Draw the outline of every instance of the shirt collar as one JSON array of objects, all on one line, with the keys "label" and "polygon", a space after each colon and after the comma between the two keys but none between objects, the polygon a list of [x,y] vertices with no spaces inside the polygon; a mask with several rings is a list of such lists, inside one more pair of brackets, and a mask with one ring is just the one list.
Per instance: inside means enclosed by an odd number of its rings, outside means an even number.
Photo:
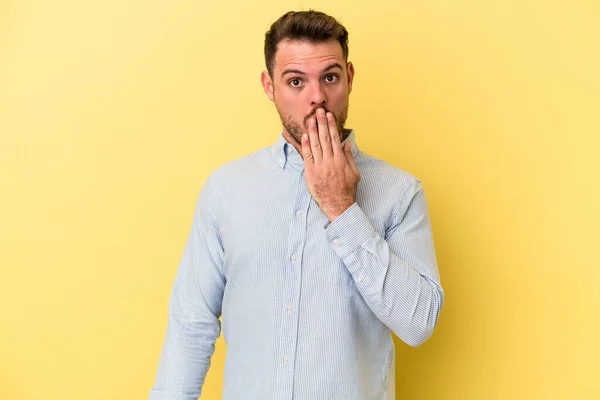
[{"label": "shirt collar", "polygon": [[[270,151],[277,164],[283,169],[284,169],[287,163],[298,168],[303,169],[303,159],[294,146],[287,141],[281,132],[276,142],[270,147]],[[351,151],[354,157],[358,154],[358,148],[355,139],[355,134],[354,130],[350,130],[350,132],[346,139],[342,143],[342,148],[347,141],[351,141]]]}]

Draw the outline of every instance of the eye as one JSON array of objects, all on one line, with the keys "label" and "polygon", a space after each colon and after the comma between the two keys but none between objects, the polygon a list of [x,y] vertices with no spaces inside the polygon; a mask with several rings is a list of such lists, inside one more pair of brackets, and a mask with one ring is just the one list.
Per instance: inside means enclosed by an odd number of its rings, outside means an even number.
[{"label": "eye", "polygon": [[289,84],[293,87],[300,87],[302,80],[298,78],[294,78],[289,81]]},{"label": "eye", "polygon": [[332,75],[328,75],[325,77],[325,81],[328,83],[333,83],[337,81],[338,80],[338,76],[333,74]]}]

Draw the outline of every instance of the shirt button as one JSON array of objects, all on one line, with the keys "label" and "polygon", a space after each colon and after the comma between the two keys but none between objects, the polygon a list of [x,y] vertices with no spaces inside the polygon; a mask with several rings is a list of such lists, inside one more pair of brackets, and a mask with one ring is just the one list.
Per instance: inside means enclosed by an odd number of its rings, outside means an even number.
[{"label": "shirt button", "polygon": [[299,216],[303,214],[303,211],[301,210],[297,210],[296,214],[298,215],[296,216]]},{"label": "shirt button", "polygon": [[341,241],[337,238],[333,240],[333,243],[336,245],[338,245],[340,242]]},{"label": "shirt button", "polygon": [[357,279],[360,283],[361,282],[364,280],[364,276],[363,275],[359,275]]},{"label": "shirt button", "polygon": [[296,261],[297,257],[296,254],[293,254],[291,257],[292,261]]},{"label": "shirt button", "polygon": [[287,355],[286,355],[283,357],[284,361],[288,361],[289,359]]},{"label": "shirt button", "polygon": [[287,307],[287,309],[288,311],[292,311],[293,308],[291,304],[290,303]]},{"label": "shirt button", "polygon": [[280,157],[279,160],[280,163],[283,163],[284,162],[284,158],[282,157]]}]

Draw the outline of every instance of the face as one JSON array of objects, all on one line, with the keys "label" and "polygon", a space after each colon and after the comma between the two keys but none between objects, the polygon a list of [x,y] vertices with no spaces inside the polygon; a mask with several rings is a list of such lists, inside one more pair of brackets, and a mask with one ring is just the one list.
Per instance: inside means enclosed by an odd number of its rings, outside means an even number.
[{"label": "face", "polygon": [[349,100],[354,72],[352,63],[345,64],[341,46],[336,39],[321,43],[311,43],[303,41],[284,40],[279,43],[276,52],[272,79],[265,70],[262,74],[262,83],[265,91],[270,100],[274,102],[280,116],[283,126],[283,133],[286,139],[300,151],[301,134],[308,133],[308,120],[315,115],[317,109],[322,108],[333,113],[337,122],[338,132],[341,136],[347,116]]}]

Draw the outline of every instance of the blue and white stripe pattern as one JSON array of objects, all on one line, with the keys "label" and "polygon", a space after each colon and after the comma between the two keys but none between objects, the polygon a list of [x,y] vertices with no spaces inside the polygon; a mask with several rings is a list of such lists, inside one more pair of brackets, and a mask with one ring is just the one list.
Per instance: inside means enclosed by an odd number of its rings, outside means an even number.
[{"label": "blue and white stripe pattern", "polygon": [[275,144],[217,168],[208,178],[199,195],[191,231],[176,275],[169,306],[168,325],[154,386],[150,394],[150,400],[195,400],[199,396],[221,328],[227,345],[222,400],[394,400],[394,347],[391,331],[410,346],[417,346],[430,337],[438,320],[444,297],[438,270],[426,199],[421,182],[408,173],[359,151],[353,130],[347,139],[352,142],[352,152],[361,175],[355,203],[331,224],[311,197],[304,178],[304,164],[299,152],[280,135]]}]

